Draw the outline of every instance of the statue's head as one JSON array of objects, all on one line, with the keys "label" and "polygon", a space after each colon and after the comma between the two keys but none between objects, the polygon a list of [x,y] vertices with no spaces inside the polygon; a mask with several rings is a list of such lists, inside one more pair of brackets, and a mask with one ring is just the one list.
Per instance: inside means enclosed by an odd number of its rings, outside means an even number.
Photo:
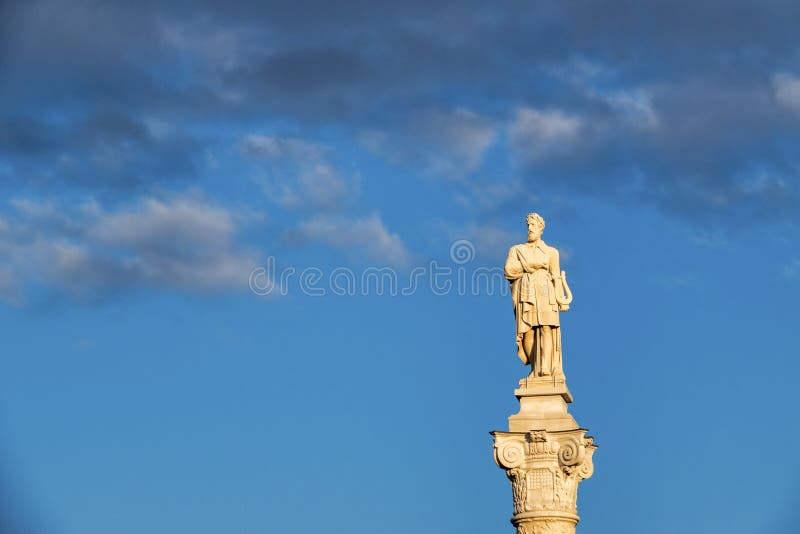
[{"label": "statue's head", "polygon": [[535,241],[540,238],[545,227],[545,221],[539,214],[535,213],[529,213],[526,218],[527,222],[528,232],[528,241],[530,242]]}]

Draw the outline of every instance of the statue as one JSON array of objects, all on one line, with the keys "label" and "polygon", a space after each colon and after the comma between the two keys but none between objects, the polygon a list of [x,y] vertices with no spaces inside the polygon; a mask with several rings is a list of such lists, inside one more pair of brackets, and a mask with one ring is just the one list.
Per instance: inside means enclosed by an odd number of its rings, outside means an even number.
[{"label": "statue", "polygon": [[540,239],[546,223],[540,215],[531,212],[527,217],[528,242],[510,247],[505,265],[505,276],[510,282],[516,320],[516,339],[519,358],[532,368],[530,375],[522,378],[513,393],[519,401],[519,412],[508,417],[508,431],[494,431],[494,460],[505,471],[511,484],[514,512],[511,521],[518,534],[574,534],[579,520],[577,504],[579,482],[591,477],[594,469],[593,456],[597,447],[593,440],[569,412],[567,404],[574,402],[563,374],[559,314],[569,309],[572,297],[564,272],[560,270],[558,251]]},{"label": "statue", "polygon": [[562,364],[559,312],[567,311],[572,300],[572,295],[566,281],[566,273],[560,270],[558,250],[546,244],[541,238],[545,225],[544,219],[538,213],[527,214],[528,242],[512,246],[509,250],[504,270],[506,277],[510,283],[516,321],[516,339],[519,356],[523,363],[532,365],[531,378],[545,377],[556,382],[565,382]]}]

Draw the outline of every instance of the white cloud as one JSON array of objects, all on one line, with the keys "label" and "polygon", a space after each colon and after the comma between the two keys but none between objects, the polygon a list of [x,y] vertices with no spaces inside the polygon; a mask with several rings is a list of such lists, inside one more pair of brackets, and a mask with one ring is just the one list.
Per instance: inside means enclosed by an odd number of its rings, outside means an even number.
[{"label": "white cloud", "polygon": [[773,88],[775,97],[778,103],[795,111],[800,113],[800,77],[791,75],[786,73],[778,73],[773,78]]},{"label": "white cloud", "polygon": [[690,237],[691,241],[697,246],[712,249],[725,247],[729,245],[729,240],[723,232],[698,229],[691,232]]},{"label": "white cloud", "polygon": [[457,195],[456,199],[459,204],[468,209],[476,209],[483,212],[493,212],[503,209],[506,205],[522,201],[535,203],[539,200],[533,188],[529,187],[519,178],[512,178],[507,180],[497,179],[492,181],[484,180],[472,182]]},{"label": "white cloud", "polygon": [[789,194],[790,188],[788,183],[782,174],[771,169],[763,168],[758,168],[741,174],[735,177],[735,181],[732,188],[735,193],[747,196],[774,195]]},{"label": "white cloud", "polygon": [[301,242],[320,242],[340,251],[389,266],[403,267],[409,263],[410,255],[398,234],[389,231],[378,214],[374,214],[364,217],[356,217],[319,215],[301,223],[287,234],[290,239]]},{"label": "white cloud", "polygon": [[612,125],[618,121],[621,126],[637,130],[654,130],[660,126],[660,118],[652,103],[652,91],[646,87],[614,88],[620,74],[611,66],[581,57],[573,57],[568,61],[552,66],[548,70],[555,78],[573,87],[575,91],[590,100],[599,101],[610,107],[614,115],[610,120],[609,126],[618,131],[618,127]]},{"label": "white cloud", "polygon": [[285,159],[296,160],[319,160],[325,156],[326,150],[322,145],[297,138],[292,138],[262,135],[258,134],[245,135],[241,142],[241,148],[246,155],[269,161],[280,161]]},{"label": "white cloud", "polygon": [[783,268],[783,273],[784,277],[790,280],[796,279],[800,277],[800,257],[795,257],[788,262]]},{"label": "white cloud", "polygon": [[30,286],[39,286],[63,295],[89,299],[137,287],[180,289],[193,292],[235,289],[246,290],[249,273],[257,262],[256,253],[235,243],[237,229],[233,215],[227,209],[210,204],[195,195],[177,195],[167,198],[143,198],[119,209],[107,210],[94,201],[73,207],[42,201],[17,199],[13,203],[17,211],[15,216],[6,220],[5,229],[0,235],[0,295],[13,302]]},{"label": "white cloud", "polygon": [[539,110],[531,108],[520,108],[516,112],[509,126],[509,139],[514,149],[523,160],[535,161],[551,157],[567,155],[580,141],[584,123],[581,117],[556,109]]},{"label": "white cloud", "polygon": [[579,88],[590,86],[597,84],[606,84],[616,76],[617,72],[610,66],[606,64],[580,56],[574,56],[566,61],[560,61],[544,69],[557,79]]},{"label": "white cloud", "polygon": [[[526,237],[523,231],[514,232],[498,226],[487,224],[479,224],[471,223],[461,230],[461,235],[465,237],[475,245],[476,256],[479,261],[485,262],[496,265],[502,265],[505,259],[506,254],[511,245],[524,241]],[[451,234],[453,239],[457,238],[457,234]]]},{"label": "white cloud", "polygon": [[100,213],[88,229],[88,234],[94,239],[109,245],[161,248],[167,251],[175,248],[177,244],[183,243],[215,249],[227,243],[235,228],[231,215],[226,209],[210,205],[199,199],[186,196],[180,196],[165,200],[153,198],[142,199],[136,207],[109,213]]},{"label": "white cloud", "polygon": [[496,138],[496,127],[491,121],[472,111],[462,108],[447,111],[435,110],[418,114],[389,130],[366,130],[361,132],[360,139],[363,145],[370,151],[387,159],[394,164],[422,170],[429,176],[451,180],[461,180],[476,172],[481,167],[486,152]]},{"label": "white cloud", "polygon": [[623,123],[634,129],[641,130],[652,130],[658,128],[660,124],[660,119],[652,104],[652,96],[648,91],[641,89],[634,90],[614,91],[602,97],[605,102],[618,114]]},{"label": "white cloud", "polygon": [[268,198],[286,209],[338,210],[355,200],[359,194],[359,179],[354,176],[346,176],[330,162],[330,149],[322,145],[300,139],[260,135],[247,135],[240,142],[242,152],[250,159],[259,165],[255,174],[255,178]]}]

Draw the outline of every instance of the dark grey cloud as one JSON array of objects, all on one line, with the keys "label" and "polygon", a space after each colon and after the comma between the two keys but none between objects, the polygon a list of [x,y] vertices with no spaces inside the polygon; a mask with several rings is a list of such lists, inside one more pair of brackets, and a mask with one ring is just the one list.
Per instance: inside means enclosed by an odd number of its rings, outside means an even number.
[{"label": "dark grey cloud", "polygon": [[[490,8],[478,2],[439,3],[337,2],[334,7],[325,2],[244,2],[208,3],[159,2],[121,3],[66,2],[50,0],[30,2],[7,8],[15,26],[3,55],[18,69],[30,72],[64,63],[52,76],[78,86],[57,91],[80,90],[85,95],[110,97],[142,105],[154,97],[180,94],[180,86],[198,90],[220,80],[226,88],[261,94],[266,86],[273,93],[302,100],[335,87],[401,102],[413,101],[416,92],[447,88],[466,97],[521,97],[529,95],[542,66],[562,63],[572,57],[587,57],[616,67],[615,80],[621,84],[677,80],[708,71],[738,73],[745,84],[755,72],[765,73],[796,60],[795,24],[800,8],[791,2],[726,3],[724,9],[714,2],[674,2],[644,6],[634,2],[509,2]],[[208,38],[227,36],[222,46],[242,56],[235,66],[208,50]],[[170,37],[180,33],[183,47]],[[10,70],[5,80],[14,86]],[[362,111],[372,102],[361,100]]]},{"label": "dark grey cloud", "polygon": [[5,165],[0,170],[6,183],[20,184],[32,184],[39,187],[74,186],[96,190],[127,190],[192,179],[198,158],[202,155],[202,146],[181,128],[157,119],[141,119],[122,114],[98,112],[90,116],[70,121],[49,121],[36,116],[0,118],[0,159]]},{"label": "dark grey cloud", "polygon": [[[800,46],[795,36],[800,5],[789,1],[743,2],[507,2],[495,7],[481,2],[225,2],[73,2],[41,0],[4,6],[4,29],[0,54],[0,113],[9,131],[0,135],[13,170],[31,180],[50,174],[85,184],[135,184],[146,178],[161,180],[189,171],[193,128],[279,120],[297,130],[332,125],[352,134],[354,144],[368,132],[380,132],[381,151],[393,164],[404,158],[430,162],[430,138],[409,134],[410,117],[430,109],[445,113],[460,108],[508,129],[511,165],[531,188],[554,182],[562,191],[648,202],[682,217],[723,220],[744,213],[776,219],[795,216],[798,205],[798,160],[792,148],[800,139],[800,89],[792,83],[800,74]],[[77,143],[38,125],[63,116],[75,117]],[[145,116],[176,125],[172,137],[157,139],[144,121]],[[98,105],[112,115],[137,118],[127,125],[94,119]],[[66,169],[50,156],[63,151],[83,162]],[[126,163],[116,167],[102,156],[108,148]],[[38,168],[23,166],[27,154],[36,154]],[[529,113],[527,127],[513,126],[527,109]],[[473,173],[481,169],[478,161],[466,166]],[[560,135],[536,129],[562,128]],[[457,146],[437,137],[440,146]]]},{"label": "dark grey cloud", "polygon": [[291,93],[301,97],[315,91],[326,91],[360,83],[368,78],[370,74],[368,62],[356,52],[326,47],[295,49],[283,54],[256,59],[253,64],[238,68],[228,73],[229,81],[234,85],[252,85],[263,87],[277,93]]}]

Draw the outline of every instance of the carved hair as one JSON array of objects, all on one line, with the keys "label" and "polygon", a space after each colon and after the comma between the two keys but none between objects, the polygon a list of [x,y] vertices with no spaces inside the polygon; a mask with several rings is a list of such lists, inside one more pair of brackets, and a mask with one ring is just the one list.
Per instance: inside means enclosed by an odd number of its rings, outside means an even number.
[{"label": "carved hair", "polygon": [[528,214],[526,218],[527,224],[535,223],[543,229],[545,228],[545,220],[537,213],[533,212]]}]

